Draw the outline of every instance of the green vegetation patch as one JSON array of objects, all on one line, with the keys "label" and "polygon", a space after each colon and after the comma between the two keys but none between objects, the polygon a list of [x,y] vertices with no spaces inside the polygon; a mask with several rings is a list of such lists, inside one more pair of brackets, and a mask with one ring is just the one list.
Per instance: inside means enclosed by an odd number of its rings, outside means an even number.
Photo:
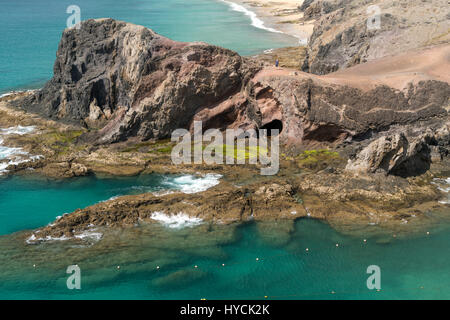
[{"label": "green vegetation patch", "polygon": [[159,148],[155,150],[159,153],[170,154],[172,152],[173,146],[171,145],[166,146],[161,148]]},{"label": "green vegetation patch", "polygon": [[313,170],[322,170],[331,165],[335,165],[339,163],[343,160],[337,152],[331,151],[327,149],[322,149],[318,150],[310,150],[304,151],[299,155],[295,158],[299,167],[308,169]]},{"label": "green vegetation patch", "polygon": [[216,146],[216,152],[217,150],[226,157],[230,157],[236,160],[244,160],[246,161],[252,159],[257,159],[260,151],[264,154],[268,154],[268,149],[257,146],[245,146],[245,148],[240,148],[236,145],[230,145],[225,144]]},{"label": "green vegetation patch", "polygon": [[155,153],[153,152],[168,154],[166,153],[171,153],[173,146],[170,139],[162,139],[164,140],[152,141],[146,141],[137,143],[129,146],[121,150],[121,152],[125,153],[134,152],[138,152]]},{"label": "green vegetation patch", "polygon": [[41,134],[34,137],[36,143],[46,146],[53,150],[59,154],[63,154],[69,152],[73,148],[77,138],[81,136],[85,132],[82,130],[68,130],[64,131],[58,130],[52,130],[52,131]]}]

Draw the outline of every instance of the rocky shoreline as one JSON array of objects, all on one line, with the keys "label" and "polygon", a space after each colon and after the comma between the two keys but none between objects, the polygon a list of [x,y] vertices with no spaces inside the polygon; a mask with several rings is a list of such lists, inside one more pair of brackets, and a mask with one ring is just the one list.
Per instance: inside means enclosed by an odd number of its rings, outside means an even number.
[{"label": "rocky shoreline", "polygon": [[[40,142],[38,147],[45,147],[50,152],[38,162],[27,162],[16,168],[10,168],[10,174],[35,174],[58,179],[94,174],[99,175],[129,175],[157,173],[168,174],[204,174],[214,172],[223,176],[219,185],[199,194],[186,194],[179,192],[162,195],[147,194],[121,197],[97,204],[63,216],[50,225],[22,235],[29,244],[44,242],[48,239],[72,239],[76,241],[85,241],[83,234],[97,230],[135,227],[140,224],[159,223],[151,217],[157,211],[169,216],[181,213],[208,223],[229,224],[257,221],[292,221],[306,217],[324,220],[337,229],[347,233],[372,224],[391,232],[422,232],[437,222],[429,217],[430,212],[442,212],[439,217],[445,217],[449,207],[448,203],[440,203],[447,195],[433,182],[435,178],[447,178],[449,165],[448,158],[433,162],[432,168],[428,172],[417,177],[404,178],[387,174],[384,170],[376,173],[366,172],[355,174],[344,169],[349,165],[344,158],[345,150],[337,154],[322,150],[302,152],[295,156],[283,153],[280,173],[274,177],[261,177],[256,166],[226,166],[174,166],[166,149],[160,153],[154,151],[170,147],[170,142],[160,142],[135,143],[129,141],[122,144],[99,146],[88,151],[88,145],[69,144],[65,154],[59,155],[57,150],[51,150],[55,145]],[[11,141],[31,151],[45,153],[35,145],[30,145],[29,139],[36,140],[36,135],[46,139],[46,131],[65,126],[57,122],[41,119],[40,133],[35,133],[30,136],[19,136]],[[30,124],[27,119],[32,116],[34,124],[39,123],[34,115],[21,111],[23,124]],[[4,110],[11,110],[16,118],[18,111],[2,106]],[[35,168],[31,172],[26,168]]]},{"label": "rocky shoreline", "polygon": [[[292,69],[270,67],[263,58],[247,58],[225,49],[202,43],[179,43],[163,37],[146,28],[110,19],[84,21],[80,30],[68,29],[64,33],[58,50],[53,79],[41,90],[0,98],[0,128],[32,125],[37,128],[33,133],[8,137],[3,143],[43,157],[7,167],[9,174],[35,174],[53,178],[68,178],[93,174],[122,175],[185,173],[196,174],[216,173],[223,176],[219,185],[198,194],[173,193],[157,196],[150,194],[126,196],[100,203],[64,216],[48,226],[28,233],[24,236],[31,244],[54,238],[76,238],[93,229],[131,227],[144,223],[155,223],[154,214],[160,213],[168,216],[181,213],[205,222],[227,224],[257,221],[294,220],[307,217],[325,220],[338,229],[347,230],[373,224],[389,230],[415,230],[436,222],[429,212],[441,212],[444,218],[450,205],[441,200],[448,196],[434,181],[450,177],[450,132],[449,109],[450,87],[448,78],[449,62],[443,59],[438,70],[434,65],[408,66],[392,63],[392,58],[377,59],[376,65],[390,65],[386,74],[373,77],[370,64],[358,66],[357,78],[352,68],[324,77]],[[276,127],[281,130],[280,171],[275,177],[261,177],[258,165],[173,165],[170,155],[174,144],[170,140],[170,133],[179,128],[192,129],[192,121],[202,121],[204,130],[212,128],[268,129]],[[450,46],[442,45],[411,53],[411,61],[430,54],[447,58]],[[391,82],[391,74],[401,75],[402,81]],[[420,76],[413,68],[420,68]]]}]

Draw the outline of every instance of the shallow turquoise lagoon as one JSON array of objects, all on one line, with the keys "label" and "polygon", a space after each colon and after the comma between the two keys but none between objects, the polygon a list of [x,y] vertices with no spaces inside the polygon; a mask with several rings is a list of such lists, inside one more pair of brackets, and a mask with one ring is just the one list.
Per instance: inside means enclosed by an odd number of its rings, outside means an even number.
[{"label": "shallow turquoise lagoon", "polygon": [[252,26],[250,18],[241,12],[232,11],[229,5],[219,0],[123,0],[119,1],[113,0],[39,0],[0,0],[0,94],[16,89],[38,88],[51,78],[55,55],[62,32],[66,26],[66,20],[70,15],[66,13],[67,7],[75,4],[81,8],[81,19],[109,17],[146,26],[167,37],[180,41],[203,41],[234,50],[243,55],[259,53],[266,49],[295,45],[298,45],[298,39],[283,34],[266,31]]}]

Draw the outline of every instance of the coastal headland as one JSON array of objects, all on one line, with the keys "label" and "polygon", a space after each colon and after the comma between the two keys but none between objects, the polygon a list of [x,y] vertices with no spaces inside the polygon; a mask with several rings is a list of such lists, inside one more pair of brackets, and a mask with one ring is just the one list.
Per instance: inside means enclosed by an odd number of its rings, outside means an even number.
[{"label": "coastal headland", "polygon": [[[315,17],[307,46],[299,57],[298,68],[274,67],[265,57],[242,57],[233,51],[203,43],[185,43],[173,41],[147,28],[111,19],[89,20],[82,22],[80,29],[68,29],[63,32],[54,67],[54,77],[40,90],[8,95],[0,99],[0,127],[33,126],[35,130],[26,134],[4,136],[2,144],[18,148],[35,157],[4,167],[8,174],[32,174],[58,179],[94,174],[129,175],[160,173],[221,174],[220,184],[203,192],[192,194],[177,192],[164,195],[147,194],[119,197],[63,216],[50,225],[22,235],[30,244],[60,237],[71,238],[93,228],[111,228],[132,227],[140,223],[154,223],[156,212],[172,215],[180,213],[208,222],[226,224],[250,221],[294,220],[305,217],[323,219],[338,229],[349,232],[364,225],[375,224],[390,231],[410,233],[440,222],[429,217],[429,212],[441,212],[440,218],[448,219],[449,204],[446,188],[450,170],[450,125],[448,112],[450,107],[450,48],[445,34],[396,52],[397,41],[387,42],[382,47],[392,46],[391,54],[381,54],[374,44],[385,36],[383,29],[348,45],[342,40],[339,45],[316,22],[328,15],[342,19],[349,11],[338,1],[306,1],[299,7],[282,7],[277,18],[291,15],[293,20]],[[174,165],[171,161],[171,133],[178,128],[192,130],[193,121],[202,121],[204,129],[280,129],[280,173],[269,177],[260,176],[258,165]],[[351,51],[368,43],[367,51]],[[350,48],[345,55],[339,53],[342,48]],[[403,32],[415,32],[413,26]]]}]

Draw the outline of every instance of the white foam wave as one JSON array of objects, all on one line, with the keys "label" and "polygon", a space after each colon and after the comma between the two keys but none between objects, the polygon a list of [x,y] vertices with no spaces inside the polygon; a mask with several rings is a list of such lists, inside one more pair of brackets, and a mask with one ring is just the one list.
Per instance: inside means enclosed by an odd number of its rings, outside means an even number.
[{"label": "white foam wave", "polygon": [[220,0],[228,4],[233,11],[235,11],[243,13],[251,19],[252,23],[251,23],[254,27],[268,31],[276,33],[284,33],[280,31],[273,28],[267,27],[265,25],[263,21],[257,17],[256,13],[250,10],[249,10],[243,6],[236,3],[224,0]]},{"label": "white foam wave", "polygon": [[[87,230],[79,234],[73,236],[75,237],[72,238],[83,240],[92,240],[96,242],[100,241],[102,239],[103,235],[102,233],[98,232],[96,232],[96,229],[90,229],[92,230]],[[39,238],[34,234],[32,234],[26,241],[27,244],[35,244],[39,242],[60,241],[67,241],[72,239],[66,236],[59,237],[55,237],[47,236],[43,238]]]},{"label": "white foam wave", "polygon": [[112,196],[112,197],[106,200],[99,201],[98,203],[104,203],[106,202],[115,200],[121,197],[121,195],[115,195],[117,196]]},{"label": "white foam wave", "polygon": [[35,130],[35,126],[23,126],[19,125],[14,127],[4,128],[0,129],[0,134],[7,135],[22,135],[30,133],[34,131]]},{"label": "white foam wave", "polygon": [[59,237],[55,237],[47,236],[44,238],[37,238],[34,234],[30,236],[26,241],[27,244],[34,244],[38,242],[57,241],[66,241],[71,239],[65,236]]},{"label": "white foam wave", "polygon": [[201,177],[197,177],[192,175],[187,175],[175,178],[173,181],[174,186],[182,192],[187,194],[191,194],[205,191],[212,187],[216,186],[220,183],[220,179],[223,175],[215,174],[207,174]]},{"label": "white foam wave", "polygon": [[[42,158],[43,156],[39,155],[29,156],[29,153],[23,150],[22,148],[8,147],[2,145],[3,139],[0,138],[0,160],[2,160],[0,163],[0,175],[8,172],[7,168],[12,165],[18,165],[22,163],[30,161],[34,161]],[[4,136],[9,135],[23,135],[31,133],[35,130],[35,126],[22,126],[18,125],[18,126],[6,128],[0,128],[0,135]]]},{"label": "white foam wave", "polygon": [[13,92],[10,92],[2,94],[1,93],[0,98],[1,98],[9,96],[15,93]]},{"label": "white foam wave", "polygon": [[[20,155],[24,155],[29,154],[21,149],[23,148],[6,147],[1,145],[0,146],[0,160],[6,159],[10,159],[14,156]],[[0,138],[0,144],[3,142]]]},{"label": "white foam wave", "polygon": [[190,217],[190,216],[182,212],[175,214],[169,215],[162,212],[154,212],[151,216],[152,219],[159,222],[168,228],[177,229],[188,227],[192,227],[203,223],[202,219],[194,217]]},{"label": "white foam wave", "polygon": [[0,99],[5,97],[21,93],[27,93],[34,92],[37,90],[35,89],[31,89],[29,90],[12,91],[11,91],[0,95]]},{"label": "white foam wave", "polygon": [[83,240],[89,239],[90,240],[96,241],[96,242],[101,240],[103,236],[103,234],[99,232],[95,232],[95,229],[91,230],[89,230],[82,233],[74,236],[75,238]]},{"label": "white foam wave", "polygon": [[0,162],[0,174],[4,174],[8,172],[7,168],[12,165],[18,165],[25,162],[28,162],[29,160],[18,158],[20,159],[7,161],[3,162]]},{"label": "white foam wave", "polygon": [[156,196],[160,197],[180,191],[187,194],[191,194],[205,191],[219,184],[222,177],[220,174],[208,174],[201,176],[189,175],[185,175],[174,178],[167,176],[160,185],[159,190],[155,191],[155,188],[151,186],[133,186],[130,188],[126,188],[119,190],[120,194],[105,200],[100,201],[97,203],[101,203],[114,200],[126,194],[129,194],[130,189],[131,189],[140,193],[147,193],[149,192]]},{"label": "white foam wave", "polygon": [[[0,175],[8,172],[7,168],[10,166],[37,160],[42,158],[44,156],[38,155],[29,157],[25,157],[25,158],[18,155],[28,156],[27,152],[23,151],[22,152],[20,148],[14,148],[0,147],[0,160],[2,160],[0,163]],[[4,154],[7,154],[7,157],[3,158],[2,157],[2,152],[4,152]],[[20,149],[18,150],[9,150],[11,149]],[[5,151],[1,149],[9,149]]]}]

